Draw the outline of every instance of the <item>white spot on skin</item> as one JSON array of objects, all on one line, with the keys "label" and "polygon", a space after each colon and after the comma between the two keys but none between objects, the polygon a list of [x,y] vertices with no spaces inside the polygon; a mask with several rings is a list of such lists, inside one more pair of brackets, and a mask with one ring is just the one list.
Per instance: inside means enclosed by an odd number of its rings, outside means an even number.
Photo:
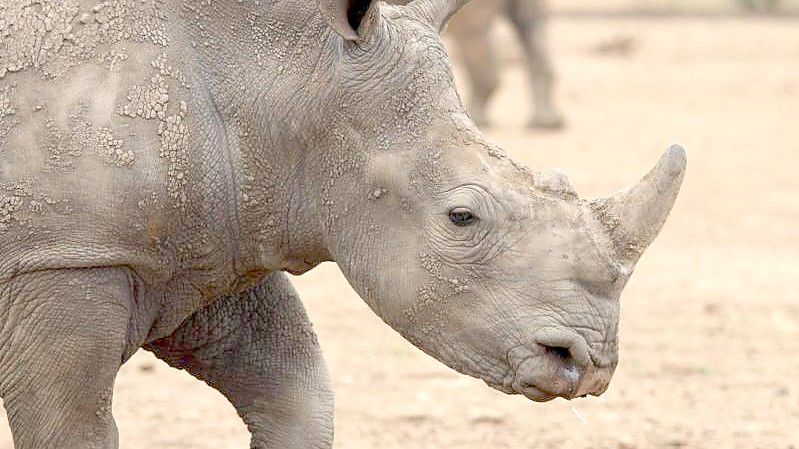
[{"label": "white spot on skin", "polygon": [[91,12],[81,13],[80,3],[74,0],[44,2],[33,0],[19,0],[0,8],[0,35],[4,36],[6,45],[0,48],[0,79],[10,72],[32,69],[48,79],[57,78],[82,62],[96,58],[98,48],[125,40],[148,42],[164,47],[168,44],[159,5],[155,4],[145,5],[135,0],[106,0],[96,5]]},{"label": "white spot on skin", "polygon": [[111,164],[121,167],[130,166],[135,162],[135,155],[131,150],[123,148],[124,142],[120,139],[115,138],[109,128],[101,128],[98,132],[96,145],[98,146],[100,155],[105,157]]},{"label": "white spot on skin", "polygon": [[16,219],[15,213],[22,203],[21,198],[14,196],[7,196],[0,194],[0,230],[6,229],[12,220]]},{"label": "white spot on skin", "polygon": [[571,383],[575,385],[579,383],[580,377],[579,373],[575,365],[571,363],[565,370],[565,374]]},{"label": "white spot on skin", "polygon": [[12,94],[12,90],[11,86],[7,86],[0,91],[0,118],[16,114],[16,111],[11,101]]},{"label": "white spot on skin", "polygon": [[370,194],[370,198],[373,199],[378,199],[382,197],[386,192],[387,194],[387,190],[382,188],[378,188],[373,190]]}]

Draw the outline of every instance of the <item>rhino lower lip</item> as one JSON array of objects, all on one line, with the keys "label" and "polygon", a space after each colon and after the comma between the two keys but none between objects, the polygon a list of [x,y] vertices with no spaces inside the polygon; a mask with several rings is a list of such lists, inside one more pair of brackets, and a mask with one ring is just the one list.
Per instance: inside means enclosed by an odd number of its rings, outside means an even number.
[{"label": "rhino lower lip", "polygon": [[538,402],[547,402],[554,399],[559,396],[552,393],[531,385],[527,385],[517,390],[521,394],[522,394],[529,399]]},{"label": "rhino lower lip", "polygon": [[504,393],[507,394],[513,395],[514,394],[518,394],[518,392],[510,386],[499,383],[489,381],[485,381],[488,386]]}]

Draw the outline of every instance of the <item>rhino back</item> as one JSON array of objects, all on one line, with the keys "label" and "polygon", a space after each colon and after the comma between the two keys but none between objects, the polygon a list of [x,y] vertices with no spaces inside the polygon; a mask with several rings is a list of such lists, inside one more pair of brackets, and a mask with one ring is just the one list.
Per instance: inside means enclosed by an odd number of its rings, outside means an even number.
[{"label": "rhino back", "polygon": [[218,206],[227,204],[229,168],[218,151],[213,153],[215,128],[221,126],[208,104],[197,70],[190,65],[191,46],[185,43],[170,5],[132,0],[88,1],[50,1],[12,0],[0,13],[0,181],[0,276],[16,270],[86,266],[127,265],[155,278],[170,278],[175,271],[224,266],[232,247],[226,213]]}]

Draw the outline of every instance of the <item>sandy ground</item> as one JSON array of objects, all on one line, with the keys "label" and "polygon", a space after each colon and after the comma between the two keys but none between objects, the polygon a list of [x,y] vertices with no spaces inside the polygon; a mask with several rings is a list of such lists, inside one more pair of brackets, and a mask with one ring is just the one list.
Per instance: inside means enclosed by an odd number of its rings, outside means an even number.
[{"label": "sandy ground", "polygon": [[[514,46],[501,49],[509,65],[491,115],[498,124],[488,134],[520,160],[535,168],[560,167],[567,171],[578,190],[587,197],[608,194],[643,175],[669,143],[682,143],[689,151],[689,173],[674,212],[661,235],[641,261],[622,299],[620,364],[605,400],[591,399],[536,404],[490,390],[479,381],[457,375],[409,345],[375,317],[348,286],[334,265],[325,265],[295,280],[314,320],[333,375],[337,397],[337,449],[516,448],[650,448],[799,449],[799,299],[796,286],[799,279],[799,21],[758,18],[694,19],[556,18],[551,27],[560,80],[557,94],[570,124],[563,132],[529,132],[522,127],[528,115],[526,86]],[[249,437],[231,407],[214,390],[140,352],[123,369],[117,381],[114,406],[123,448],[245,448]],[[598,52],[598,45],[629,40],[629,51]],[[0,449],[11,449],[11,437],[0,415]],[[508,41],[508,30],[500,30],[501,41]]]}]

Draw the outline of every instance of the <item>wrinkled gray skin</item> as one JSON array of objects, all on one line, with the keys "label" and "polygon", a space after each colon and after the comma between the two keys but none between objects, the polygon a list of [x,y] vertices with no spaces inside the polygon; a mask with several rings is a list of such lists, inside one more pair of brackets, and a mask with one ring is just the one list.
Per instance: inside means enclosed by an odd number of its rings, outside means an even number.
[{"label": "wrinkled gray skin", "polygon": [[[531,128],[557,129],[563,125],[564,120],[553,99],[555,77],[548,46],[547,32],[548,8],[546,0],[475,0],[451,19],[446,32],[451,36],[467,74],[470,87],[468,110],[473,121],[479,126],[489,126],[488,105],[500,82],[500,63],[497,49],[492,37],[493,25],[502,15],[508,19],[520,42],[533,99],[532,106],[533,115],[527,124]],[[410,0],[391,0],[392,3],[407,4]]]},{"label": "wrinkled gray skin", "polygon": [[641,183],[612,197],[589,202],[576,197],[563,176],[533,173],[519,166],[481,136],[459,101],[439,32],[461,1],[419,0],[404,7],[373,3],[362,19],[346,0],[323,0],[319,5],[296,1],[53,1],[13,0],[0,9],[0,257],[0,386],[17,449],[117,448],[117,431],[111,415],[112,387],[119,367],[141,346],[208,383],[228,397],[251,430],[253,448],[330,448],[332,437],[332,392],[316,339],[301,304],[282,271],[301,273],[328,259],[338,263],[350,283],[379,316],[413,343],[448,365],[508,393],[520,393],[539,401],[604,392],[616,363],[618,296],[640,254],[657,234],[677,194],[685,166],[684,151],[673,147]]}]

